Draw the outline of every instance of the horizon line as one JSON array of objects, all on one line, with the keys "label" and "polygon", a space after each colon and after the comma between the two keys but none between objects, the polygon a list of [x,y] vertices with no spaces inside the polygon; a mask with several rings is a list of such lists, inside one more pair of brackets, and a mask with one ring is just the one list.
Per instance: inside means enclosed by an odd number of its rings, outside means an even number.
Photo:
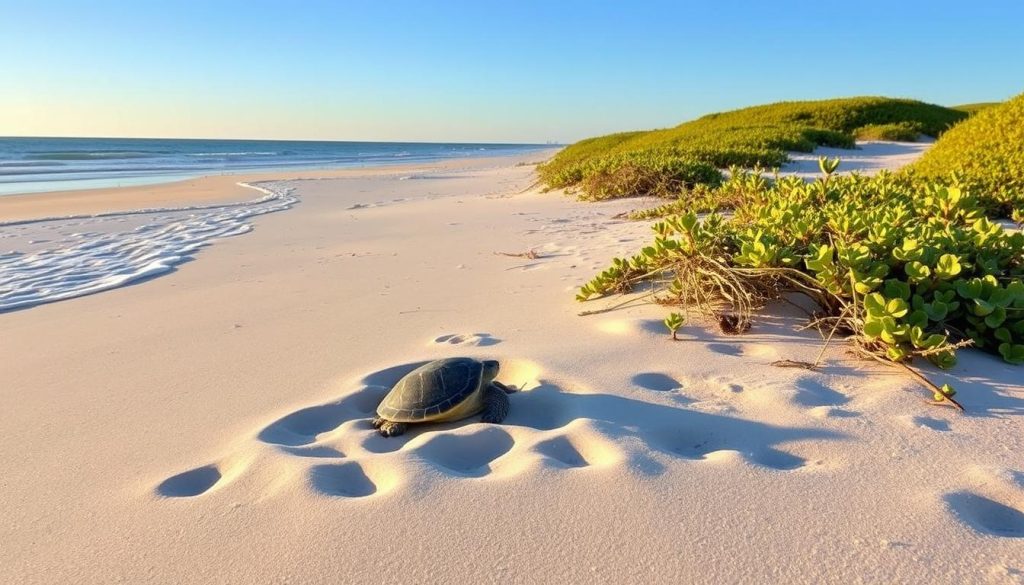
[{"label": "horizon line", "polygon": [[83,136],[25,135],[0,135],[0,140],[9,139],[83,139],[106,140],[180,140],[203,141],[240,141],[287,142],[353,143],[424,144],[456,144],[473,145],[558,146],[567,144],[560,142],[550,142],[468,141],[461,140],[451,141],[419,140],[358,140],[324,139],[265,138],[210,138],[188,137],[126,136]]}]

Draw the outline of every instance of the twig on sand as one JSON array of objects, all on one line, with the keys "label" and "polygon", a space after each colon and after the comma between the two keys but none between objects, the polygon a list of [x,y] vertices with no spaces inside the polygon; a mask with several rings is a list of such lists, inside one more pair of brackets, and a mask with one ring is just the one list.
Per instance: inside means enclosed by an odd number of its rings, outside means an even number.
[{"label": "twig on sand", "polygon": [[777,367],[792,368],[801,368],[814,371],[818,369],[819,365],[817,363],[813,363],[796,360],[783,359],[771,362],[770,365]]},{"label": "twig on sand", "polygon": [[653,296],[653,291],[637,298],[633,298],[611,306],[602,309],[582,311],[576,314],[579,316],[586,316],[611,312],[626,306],[643,301],[645,304],[651,301],[646,301],[646,299]]},{"label": "twig on sand", "polygon": [[532,249],[526,252],[517,253],[501,252],[494,252],[495,255],[520,258],[524,258],[533,260],[542,258],[545,256],[540,255],[536,250]]},{"label": "twig on sand", "polygon": [[902,367],[909,374],[922,384],[932,390],[934,396],[943,396],[942,400],[925,400],[927,404],[940,405],[948,401],[955,408],[961,412],[965,412],[965,408],[956,400],[950,396],[944,394],[940,388],[918,372],[905,363],[887,361],[876,355],[857,346],[855,346],[857,353],[871,358],[885,365],[890,366]]},{"label": "twig on sand", "polygon": [[931,404],[940,405],[947,401],[961,412],[965,412],[964,407],[956,400],[951,396],[947,395],[936,385],[905,363],[900,362],[898,365],[902,367],[920,382],[934,391],[932,396],[942,396],[942,400],[937,400],[925,401]]}]

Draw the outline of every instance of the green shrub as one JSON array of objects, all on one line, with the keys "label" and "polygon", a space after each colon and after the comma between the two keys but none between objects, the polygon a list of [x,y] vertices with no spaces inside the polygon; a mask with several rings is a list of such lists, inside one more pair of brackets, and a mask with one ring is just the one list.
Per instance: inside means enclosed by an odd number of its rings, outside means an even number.
[{"label": "green shrub", "polygon": [[[911,100],[869,97],[799,102],[783,102],[710,115],[668,129],[623,133],[583,140],[564,149],[548,162],[538,167],[539,178],[550,188],[578,188],[583,198],[598,199],[607,197],[608,193],[596,194],[589,191],[590,186],[604,181],[586,181],[590,174],[613,164],[625,155],[644,157],[664,168],[665,157],[674,157],[680,160],[705,162],[719,168],[731,166],[775,168],[787,162],[787,151],[811,152],[818,146],[853,148],[856,131],[867,126],[907,124],[925,134],[936,136],[967,113]],[[656,169],[648,169],[641,174],[648,176],[658,173]],[[664,185],[667,181],[651,180],[654,185]]]},{"label": "green shrub", "polygon": [[[699,220],[693,209],[654,223],[655,240],[632,257],[614,259],[611,266],[580,289],[579,300],[626,292],[643,282],[653,287],[656,303],[728,316],[730,328],[742,331],[754,313],[786,293],[804,293],[821,307],[813,322],[824,334],[847,333],[860,351],[897,363],[923,357],[944,368],[952,367],[958,347],[971,344],[1013,363],[1024,364],[1024,233],[1008,231],[987,219],[976,198],[960,188],[925,183],[903,174],[883,173],[875,177],[835,176],[808,183],[793,177],[772,181],[735,177],[704,195],[703,205],[719,196],[733,208],[729,218],[715,212]],[[745,189],[738,203],[735,190]]]},{"label": "green shrub", "polygon": [[875,124],[869,125],[859,128],[856,132],[856,138],[859,140],[880,140],[910,142],[916,142],[921,134],[920,128],[917,124],[908,122],[901,123],[881,124]]},{"label": "green shrub", "polygon": [[727,121],[732,125],[763,124],[794,124],[852,134],[859,128],[867,125],[912,122],[919,123],[922,133],[936,137],[954,123],[965,117],[963,112],[914,100],[877,97],[858,97],[826,100],[782,102],[742,109],[730,112],[709,115],[699,120],[712,120]]},{"label": "green shrub", "polygon": [[628,214],[629,219],[638,220],[659,218],[688,212],[703,213],[719,210],[730,210],[741,204],[749,197],[756,196],[768,186],[769,182],[758,168],[752,172],[736,167],[730,167],[729,176],[717,189],[705,184],[699,184],[690,189],[685,190],[677,199],[653,208],[634,210]]},{"label": "green shrub", "polygon": [[638,151],[590,160],[579,167],[583,176],[580,182],[585,199],[596,200],[644,195],[667,196],[681,192],[697,184],[718,184],[721,180],[721,172],[709,163],[677,155],[671,152],[649,151]]},{"label": "green shrub", "polygon": [[910,167],[915,175],[930,180],[939,180],[959,184],[978,194],[983,203],[993,212],[1008,218],[1024,206],[1024,93],[1006,102],[983,110],[946,132],[923,157]]}]

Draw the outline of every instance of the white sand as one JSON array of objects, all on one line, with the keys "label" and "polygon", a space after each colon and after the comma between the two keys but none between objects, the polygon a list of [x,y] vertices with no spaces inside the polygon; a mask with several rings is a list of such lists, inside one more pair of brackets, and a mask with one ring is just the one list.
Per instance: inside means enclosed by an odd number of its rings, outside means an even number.
[{"label": "white sand", "polygon": [[[723,337],[691,324],[682,331],[689,341],[672,343],[660,324],[664,309],[648,306],[586,318],[572,291],[614,256],[630,253],[649,237],[646,224],[611,219],[636,202],[584,204],[530,191],[533,168],[482,160],[445,163],[427,174],[350,173],[339,179],[290,182],[301,201],[290,210],[252,218],[253,232],[209,245],[169,274],[128,287],[0,315],[0,430],[0,565],[5,583],[433,583],[437,582],[740,583],[1015,583],[1024,575],[1024,401],[1022,370],[972,351],[951,374],[929,372],[937,382],[955,381],[968,415],[924,404],[925,393],[897,372],[830,349],[824,373],[772,367],[778,358],[813,360],[821,345],[791,310],[778,309],[744,337]],[[367,419],[386,388],[415,362],[456,354],[500,359],[503,382],[523,386],[505,426],[465,423],[426,427],[392,440],[376,436]],[[544,256],[534,260],[494,255],[532,249]]]},{"label": "white sand", "polygon": [[916,143],[888,141],[860,141],[854,150],[828,147],[818,147],[811,153],[789,152],[788,156],[792,160],[780,169],[780,174],[801,176],[806,179],[815,179],[821,176],[818,160],[821,156],[841,159],[836,174],[846,174],[856,172],[866,175],[873,175],[882,170],[895,170],[913,162],[934,144],[934,140],[926,137]]}]

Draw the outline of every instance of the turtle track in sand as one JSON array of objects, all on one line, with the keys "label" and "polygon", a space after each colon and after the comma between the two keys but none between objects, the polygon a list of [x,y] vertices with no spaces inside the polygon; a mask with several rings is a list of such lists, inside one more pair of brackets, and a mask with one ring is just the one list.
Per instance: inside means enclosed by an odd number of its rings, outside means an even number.
[{"label": "turtle track in sand", "polygon": [[[449,423],[412,425],[406,434],[390,438],[381,437],[370,423],[378,403],[397,381],[426,362],[411,362],[378,370],[345,385],[352,389],[338,399],[285,413],[256,431],[246,450],[254,473],[263,470],[248,486],[268,485],[257,498],[296,480],[323,496],[342,499],[378,498],[410,484],[425,490],[438,481],[479,481],[547,470],[557,473],[589,473],[593,470],[617,468],[641,475],[661,475],[670,466],[698,463],[746,465],[769,473],[814,470],[818,462],[781,446],[802,441],[842,438],[834,432],[808,428],[785,428],[685,407],[693,402],[682,395],[686,380],[665,372],[640,372],[627,383],[658,402],[593,391],[580,384],[549,378],[542,367],[528,360],[502,359],[501,378],[521,389],[511,396],[512,410],[503,425],[482,424],[473,419]],[[221,489],[246,467],[209,464],[158,481],[155,494],[166,497],[200,497]],[[825,392],[809,402],[832,402],[835,395]],[[812,392],[813,384],[807,383],[801,391]]]},{"label": "turtle track in sand", "polygon": [[469,334],[446,334],[433,338],[429,345],[477,346],[483,347],[492,346],[501,343],[502,340],[494,337],[488,333],[471,333]]}]

